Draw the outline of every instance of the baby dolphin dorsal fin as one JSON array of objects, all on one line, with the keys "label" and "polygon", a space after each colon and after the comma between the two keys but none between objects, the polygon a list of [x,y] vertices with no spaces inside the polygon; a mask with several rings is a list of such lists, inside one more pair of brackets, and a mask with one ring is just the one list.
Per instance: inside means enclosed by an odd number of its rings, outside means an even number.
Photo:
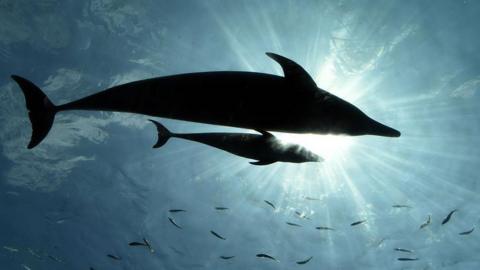
[{"label": "baby dolphin dorsal fin", "polygon": [[255,129],[256,132],[257,130],[257,132],[262,134],[263,136],[267,138],[271,138],[275,136],[267,131],[262,130],[258,129]]},{"label": "baby dolphin dorsal fin", "polygon": [[289,81],[297,85],[300,85],[306,87],[302,89],[309,89],[316,90],[317,88],[316,84],[309,74],[298,64],[292,60],[277,54],[269,52],[265,54],[276,61],[282,68],[284,73],[284,77]]}]

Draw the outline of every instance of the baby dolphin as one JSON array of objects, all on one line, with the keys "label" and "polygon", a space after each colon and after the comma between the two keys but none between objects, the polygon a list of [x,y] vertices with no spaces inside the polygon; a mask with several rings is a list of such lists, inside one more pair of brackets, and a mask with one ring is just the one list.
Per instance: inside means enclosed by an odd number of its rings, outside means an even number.
[{"label": "baby dolphin", "polygon": [[441,224],[443,225],[447,223],[451,218],[453,214],[454,213],[458,210],[457,209],[453,209],[455,210],[452,210],[442,222]]},{"label": "baby dolphin", "polygon": [[400,132],[376,121],[369,117],[358,108],[346,101],[318,87],[312,77],[296,62],[277,54],[267,52],[268,56],[281,65],[284,76],[253,72],[227,71],[204,72],[180,74],[136,81],[112,87],[83,98],[57,106],[46,96],[44,92],[30,81],[17,75],[11,75],[12,79],[19,85],[24,95],[32,127],[32,133],[28,148],[32,148],[39,144],[48,134],[53,124],[55,116],[58,112],[73,110],[84,110],[126,112],[180,120],[236,127],[294,133],[341,134],[356,136],[363,135],[373,135],[393,137],[400,137]]},{"label": "baby dolphin", "polygon": [[250,163],[254,165],[267,165],[277,162],[289,162],[294,163],[313,162],[324,161],[321,157],[309,151],[305,148],[295,144],[283,144],[273,135],[267,131],[258,130],[261,135],[257,134],[239,133],[185,133],[181,134],[177,133],[172,133],[157,121],[149,120],[155,124],[158,132],[158,142],[152,147],[157,148],[162,146],[172,137],[174,137],[197,142],[211,146],[242,157],[258,160]]},{"label": "baby dolphin", "polygon": [[276,261],[278,262],[279,261],[275,258],[267,254],[259,253],[261,254],[257,254],[256,257],[263,258],[265,258]]}]

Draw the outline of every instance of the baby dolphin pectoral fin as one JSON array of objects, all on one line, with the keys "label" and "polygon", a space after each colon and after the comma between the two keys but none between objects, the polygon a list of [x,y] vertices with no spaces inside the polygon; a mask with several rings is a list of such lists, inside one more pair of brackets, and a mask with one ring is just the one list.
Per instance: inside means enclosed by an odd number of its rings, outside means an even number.
[{"label": "baby dolphin pectoral fin", "polygon": [[259,161],[251,162],[250,163],[250,164],[255,165],[260,165],[258,166],[264,165],[268,165],[276,162],[276,161],[260,160]]},{"label": "baby dolphin pectoral fin", "polygon": [[47,135],[53,124],[55,115],[57,111],[55,106],[43,92],[41,89],[28,80],[16,75],[12,75],[11,77],[20,87],[25,97],[27,108],[32,127],[32,133],[30,141],[27,148],[31,149],[38,145]]},{"label": "baby dolphin pectoral fin", "polygon": [[301,261],[297,261],[296,263],[302,265],[308,263],[313,257],[314,256],[310,256],[310,257],[306,259]]},{"label": "baby dolphin pectoral fin", "polygon": [[154,148],[158,148],[164,145],[169,139],[172,135],[172,133],[164,126],[155,120],[149,119],[156,127],[157,128],[158,138],[156,144],[152,147]]}]

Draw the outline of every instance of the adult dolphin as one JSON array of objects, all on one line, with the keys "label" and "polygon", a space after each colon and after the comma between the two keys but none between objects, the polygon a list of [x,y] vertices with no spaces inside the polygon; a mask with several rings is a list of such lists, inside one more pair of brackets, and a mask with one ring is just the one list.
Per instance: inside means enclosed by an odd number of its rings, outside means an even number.
[{"label": "adult dolphin", "polygon": [[302,67],[288,58],[272,53],[266,54],[280,64],[285,77],[262,73],[226,71],[191,73],[160,77],[137,81],[115,86],[100,92],[63,105],[55,106],[41,90],[27,79],[15,75],[11,76],[18,84],[24,93],[32,127],[32,135],[28,146],[29,150],[39,144],[47,135],[52,125],[57,112],[69,110],[94,110],[127,112],[197,122],[253,129],[297,133],[364,135],[374,135],[394,137],[400,136],[400,132],[373,120],[353,105],[317,87],[314,81]]},{"label": "adult dolphin", "polygon": [[273,134],[265,131],[257,131],[262,134],[234,133],[172,133],[160,123],[153,120],[149,120],[156,125],[158,136],[157,143],[152,147],[158,148],[164,145],[170,138],[174,137],[197,142],[211,146],[239,156],[256,160],[250,163],[254,165],[268,165],[277,162],[303,163],[306,162],[320,162],[324,159],[301,146],[294,144],[284,144],[277,139]]}]

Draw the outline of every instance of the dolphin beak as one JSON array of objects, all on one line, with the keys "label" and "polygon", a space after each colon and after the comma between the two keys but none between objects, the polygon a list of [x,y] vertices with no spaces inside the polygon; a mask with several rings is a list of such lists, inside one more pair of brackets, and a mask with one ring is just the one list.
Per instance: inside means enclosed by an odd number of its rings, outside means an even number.
[{"label": "dolphin beak", "polygon": [[382,136],[389,137],[400,137],[401,133],[397,130],[382,124],[372,119],[369,119],[368,124],[368,129],[367,134]]}]

